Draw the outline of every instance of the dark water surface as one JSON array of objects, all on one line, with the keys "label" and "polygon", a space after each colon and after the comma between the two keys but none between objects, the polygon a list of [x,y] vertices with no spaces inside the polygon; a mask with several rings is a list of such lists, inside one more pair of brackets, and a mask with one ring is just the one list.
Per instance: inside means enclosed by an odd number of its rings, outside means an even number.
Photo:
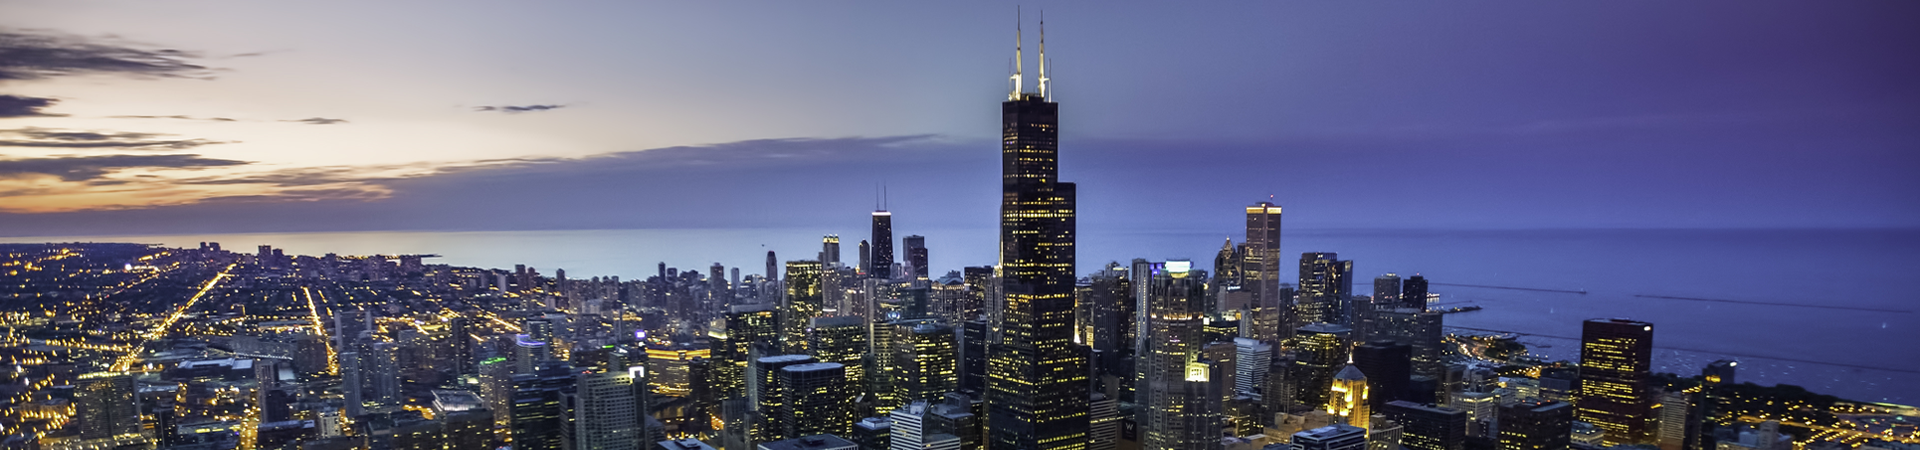
[{"label": "dark water surface", "polygon": [[[1576,359],[1581,320],[1599,317],[1625,317],[1655,323],[1658,370],[1692,375],[1714,358],[1741,360],[1739,379],[1765,384],[1788,383],[1851,399],[1912,404],[1920,401],[1920,311],[1920,230],[1534,230],[1508,231],[1290,230],[1283,237],[1283,254],[1329,250],[1355,262],[1357,294],[1369,293],[1372,278],[1383,273],[1421,274],[1438,283],[1587,291],[1583,294],[1435,285],[1442,306],[1480,305],[1483,311],[1448,315],[1447,325],[1528,333],[1524,341],[1546,345],[1535,350],[1558,359]],[[593,230],[480,232],[381,232],[0,238],[8,242],[139,242],[189,247],[208,240],[242,253],[264,243],[298,254],[434,253],[444,256],[431,262],[487,267],[528,264],[550,275],[555,268],[566,269],[570,279],[609,274],[631,279],[652,274],[661,260],[676,268],[704,268],[716,261],[752,274],[763,270],[766,250],[778,251],[781,260],[814,258],[822,234],[841,232],[845,259],[853,263],[862,230],[731,229],[727,230]],[[1188,258],[1207,267],[1230,233],[1080,230],[1079,270],[1090,273],[1108,260]],[[935,272],[994,261],[994,229],[897,230],[895,235],[925,234]],[[1842,309],[1650,298],[1635,295],[1679,297],[1846,308]]]}]

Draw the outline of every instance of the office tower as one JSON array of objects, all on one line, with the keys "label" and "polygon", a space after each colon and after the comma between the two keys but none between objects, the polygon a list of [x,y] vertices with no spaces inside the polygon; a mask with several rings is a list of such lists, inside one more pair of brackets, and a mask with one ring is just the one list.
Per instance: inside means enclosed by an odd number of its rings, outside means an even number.
[{"label": "office tower", "polygon": [[[1122,423],[1117,400],[1109,397],[1102,393],[1096,392],[1091,394],[1089,402],[1090,406],[1090,426],[1088,450],[1115,450],[1118,444]],[[1263,356],[1262,361],[1267,360]]]},{"label": "office tower", "polygon": [[548,343],[537,340],[526,334],[515,334],[514,339],[514,352],[516,368],[516,373],[530,373],[541,363],[552,360],[549,356],[551,352]]},{"label": "office tower", "polygon": [[1500,407],[1498,415],[1498,450],[1567,450],[1570,445],[1570,435],[1573,424],[1573,406],[1566,403],[1534,400],[1515,403]]},{"label": "office tower", "polygon": [[1720,413],[1718,407],[1729,396],[1726,387],[1735,384],[1737,362],[1730,360],[1716,360],[1702,370],[1702,382],[1697,398],[1695,410],[1690,418],[1690,423],[1694,425],[1691,434],[1689,450],[1700,449],[1713,449],[1717,447],[1715,431],[1718,426],[1716,422],[1710,419],[1718,417]]},{"label": "office tower", "polygon": [[511,433],[515,449],[540,450],[565,450],[564,435],[568,420],[564,406],[565,398],[574,387],[574,379],[567,366],[557,362],[546,362],[541,364],[532,373],[521,373],[513,376],[514,391],[510,408],[511,420]]},{"label": "office tower", "polygon": [[822,244],[822,248],[818,260],[826,267],[835,267],[841,263],[840,250],[840,237],[836,234],[830,234],[823,237]]},{"label": "office tower", "polygon": [[724,399],[746,396],[746,376],[750,362],[760,355],[779,351],[773,343],[777,343],[779,326],[775,311],[766,304],[734,305],[725,317],[725,337],[712,354],[715,360],[712,364],[712,388],[717,398]]},{"label": "office tower", "polygon": [[493,441],[494,411],[489,409],[481,397],[472,392],[461,390],[433,390],[432,409],[435,419],[442,424],[445,445],[446,449],[485,449]]},{"label": "office tower", "polygon": [[1370,407],[1376,412],[1388,402],[1407,399],[1408,386],[1412,373],[1412,365],[1411,346],[1394,342],[1390,340],[1376,340],[1354,348],[1353,357],[1354,364],[1362,373],[1367,374],[1369,389]]},{"label": "office tower", "polygon": [[1657,420],[1656,445],[1661,450],[1686,450],[1692,436],[1691,429],[1697,427],[1690,420],[1696,410],[1694,394],[1698,391],[1678,390],[1658,393],[1657,399],[1660,406],[1657,410]]},{"label": "office tower", "polygon": [[930,404],[925,400],[915,400],[906,403],[888,413],[888,418],[892,425],[890,443],[892,449],[901,450],[924,450],[925,438],[930,434],[927,429],[927,415]]},{"label": "office tower", "polygon": [[1436,312],[1430,312],[1409,308],[1376,311],[1375,340],[1387,340],[1410,347],[1413,367],[1412,374],[1437,379],[1443,378],[1445,369],[1444,365],[1443,314]]},{"label": "office tower", "polygon": [[925,238],[918,235],[910,235],[902,238],[903,256],[915,279],[929,279],[929,269],[927,268]]},{"label": "office tower", "polygon": [[892,430],[892,423],[888,418],[876,417],[869,417],[863,419],[852,426],[849,438],[858,445],[860,450],[887,450],[891,448]]},{"label": "office tower", "polygon": [[786,263],[786,294],[781,304],[780,316],[782,321],[781,340],[786,353],[800,354],[806,353],[806,329],[813,318],[819,316],[824,308],[821,287],[821,267],[818,261],[790,261]]},{"label": "office tower", "polygon": [[1359,427],[1342,424],[1335,424],[1293,434],[1289,445],[1289,450],[1365,450],[1368,446],[1366,429]]},{"label": "office tower", "polygon": [[843,435],[847,433],[855,420],[852,403],[857,395],[854,381],[847,378],[845,365],[829,362],[815,362],[783,366],[777,379],[786,398],[785,407],[780,410],[781,415],[775,416],[784,427],[784,435],[792,437],[826,434]]},{"label": "office tower", "polygon": [[1466,412],[1451,408],[1423,405],[1406,401],[1388,402],[1382,412],[1387,418],[1401,425],[1403,429],[1401,443],[1410,450],[1462,450],[1465,444],[1468,419]]},{"label": "office tower", "polygon": [[372,385],[372,395],[367,399],[382,408],[396,408],[401,406],[403,400],[399,385],[400,375],[397,362],[397,346],[389,342],[376,342],[369,346],[370,352],[359,355],[362,362],[362,369]]},{"label": "office tower", "polygon": [[1233,342],[1237,348],[1238,354],[1236,361],[1236,374],[1234,390],[1243,395],[1247,395],[1257,400],[1262,398],[1262,391],[1265,387],[1273,353],[1272,346],[1265,342],[1249,338],[1234,338]]},{"label": "office tower", "polygon": [[893,347],[891,354],[892,382],[894,389],[893,402],[900,404],[916,400],[935,400],[958,388],[957,358],[958,350],[952,328],[930,320],[923,320],[897,325],[892,335]]},{"label": "office tower", "polygon": [[646,410],[640,393],[646,389],[637,376],[644,371],[644,365],[629,368],[608,370],[591,370],[576,374],[575,384],[576,388],[569,406],[572,430],[569,440],[574,450],[640,450],[640,442],[646,442],[644,427]]},{"label": "office tower", "polygon": [[456,375],[474,374],[476,361],[472,352],[474,339],[470,325],[469,319],[463,316],[457,316],[447,319],[446,323],[448,332],[447,339],[447,348],[450,353],[448,357],[452,365]]},{"label": "office tower", "polygon": [[885,280],[891,279],[894,275],[891,271],[895,261],[895,255],[893,249],[891,212],[884,210],[878,210],[872,213],[872,230],[870,264],[869,277]]},{"label": "office tower", "polygon": [[[1089,422],[1087,414],[1089,382],[1085,352],[1072,342],[1075,280],[1075,185],[1058,180],[1058,105],[1045,95],[1049,82],[1042,69],[1039,94],[1022,92],[1018,69],[1008,101],[1002,103],[1002,201],[1000,215],[1000,271],[1003,293],[995,311],[986,398],[988,449],[1080,449],[1086,445]],[[1043,43],[1041,67],[1045,68]]]},{"label": "office tower", "polygon": [[1452,392],[1447,406],[1466,412],[1469,420],[1468,435],[1473,437],[1492,438],[1497,429],[1498,399],[1494,394],[1481,390]]},{"label": "office tower", "polygon": [[868,326],[864,318],[851,316],[812,318],[808,348],[817,361],[839,363],[845,365],[848,379],[858,382],[865,380],[865,366],[863,361],[870,349]]},{"label": "office tower", "polygon": [[1583,323],[1578,395],[1576,402],[1576,419],[1590,423],[1605,431],[1608,446],[1651,443],[1649,412],[1653,401],[1649,386],[1653,333],[1653,326],[1649,323],[1624,319],[1592,319]]},{"label": "office tower", "polygon": [[1368,379],[1360,369],[1349,363],[1334,376],[1326,408],[1327,412],[1336,418],[1338,422],[1364,429],[1369,428],[1369,420],[1371,416]]},{"label": "office tower", "polygon": [[1135,397],[1141,406],[1139,422],[1143,447],[1159,449],[1207,449],[1219,445],[1219,411],[1209,408],[1220,401],[1209,390],[1210,378],[1206,364],[1195,362],[1202,358],[1202,322],[1206,300],[1206,280],[1191,273],[1189,261],[1175,260],[1152,264],[1148,270],[1150,276],[1144,284],[1147,293],[1138,313],[1145,330],[1139,334]]},{"label": "office tower", "polygon": [[1110,270],[1094,275],[1088,288],[1092,320],[1093,337],[1090,342],[1093,350],[1098,351],[1102,358],[1093,362],[1096,375],[1112,374],[1124,378],[1131,378],[1131,373],[1123,374],[1117,372],[1118,362],[1123,352],[1130,354],[1134,344],[1126,338],[1126,329],[1133,321],[1133,308],[1130,283],[1123,270]]},{"label": "office tower", "polygon": [[1352,294],[1351,283],[1352,262],[1339,260],[1337,254],[1326,252],[1308,252],[1301,255],[1299,270],[1299,303],[1296,307],[1297,322],[1302,325],[1314,323],[1348,324],[1348,303]]},{"label": "office tower", "polygon": [[1297,329],[1295,339],[1298,343],[1294,363],[1287,375],[1293,388],[1294,402],[1318,409],[1327,403],[1334,376],[1348,360],[1349,343],[1348,338],[1350,330],[1345,327],[1322,323],[1315,323]]},{"label": "office tower", "polygon": [[1375,278],[1372,296],[1376,305],[1392,305],[1388,307],[1400,307],[1399,298],[1402,288],[1402,279],[1395,273],[1387,273]]},{"label": "office tower", "polygon": [[780,421],[790,415],[787,411],[790,404],[782,385],[780,375],[785,367],[812,363],[816,361],[813,357],[805,355],[780,355],[759,358],[755,362],[749,377],[748,396],[760,420],[755,420],[751,427],[750,433],[752,442],[765,442],[783,439],[786,435],[785,423]]},{"label": "office tower", "polygon": [[1428,281],[1422,276],[1417,274],[1404,281],[1400,296],[1400,307],[1418,309],[1423,311],[1428,308],[1428,298],[1429,294]]},{"label": "office tower", "polygon": [[1282,208],[1270,202],[1260,202],[1245,209],[1247,219],[1244,251],[1240,252],[1242,258],[1241,275],[1245,280],[1243,289],[1251,289],[1253,296],[1252,311],[1255,321],[1250,328],[1249,337],[1271,343],[1278,343],[1281,338],[1292,335],[1291,327],[1283,325],[1291,315],[1292,299],[1290,295],[1283,299],[1279,289],[1281,264],[1280,249]]},{"label": "office tower", "polygon": [[732,301],[732,292],[725,278],[726,273],[724,266],[717,262],[709,267],[708,286],[708,306],[702,311],[711,311],[718,308],[723,308]]},{"label": "office tower", "polygon": [[969,266],[963,268],[962,282],[967,293],[961,316],[965,321],[980,317],[985,314],[990,292],[994,292],[998,284],[995,278],[994,268],[987,266]]},{"label": "office tower", "polygon": [[1370,418],[1372,428],[1368,428],[1368,450],[1397,450],[1401,448],[1403,428],[1400,424],[1388,418],[1383,414],[1377,413]]},{"label": "office tower", "polygon": [[775,253],[776,252],[770,250],[767,252],[766,263],[766,281],[775,281],[780,279],[778,275],[778,264]]},{"label": "office tower", "polygon": [[926,319],[932,317],[931,290],[925,287],[911,287],[898,290],[898,298],[901,302],[900,309],[900,318],[904,320],[913,320]]},{"label": "office tower", "polygon": [[983,392],[986,382],[988,322],[977,319],[961,322],[961,355],[958,369],[960,373],[960,388],[973,392]]},{"label": "office tower", "polygon": [[80,437],[88,439],[102,439],[140,433],[141,426],[133,375],[123,372],[94,372],[80,376],[74,394],[75,411],[80,428]]},{"label": "office tower", "polygon": [[872,272],[872,252],[871,245],[868,240],[861,240],[858,245],[859,259],[859,270],[861,274],[871,276]]}]

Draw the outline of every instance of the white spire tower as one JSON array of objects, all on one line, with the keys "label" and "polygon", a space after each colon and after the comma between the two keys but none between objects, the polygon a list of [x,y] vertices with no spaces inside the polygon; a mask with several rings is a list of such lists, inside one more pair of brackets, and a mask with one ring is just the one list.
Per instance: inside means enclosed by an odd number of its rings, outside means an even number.
[{"label": "white spire tower", "polygon": [[1014,59],[1014,71],[1010,78],[1012,81],[1012,89],[1009,96],[1009,100],[1017,100],[1024,89],[1022,85],[1023,79],[1022,69],[1023,61],[1022,49],[1021,22],[1019,10],[1017,6],[1016,13],[1016,55]]}]

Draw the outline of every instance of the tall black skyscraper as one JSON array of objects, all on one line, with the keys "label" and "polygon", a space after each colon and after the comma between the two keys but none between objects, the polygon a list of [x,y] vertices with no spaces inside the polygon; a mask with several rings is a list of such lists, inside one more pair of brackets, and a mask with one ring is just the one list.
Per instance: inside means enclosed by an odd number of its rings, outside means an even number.
[{"label": "tall black skyscraper", "polygon": [[1583,325],[1579,383],[1575,414],[1577,420],[1591,423],[1605,432],[1604,442],[1610,445],[1644,444],[1652,441],[1651,409],[1654,399],[1650,391],[1653,326],[1649,323],[1617,318],[1587,320]]},{"label": "tall black skyscraper", "polygon": [[1352,288],[1352,262],[1339,260],[1337,253],[1325,252],[1308,252],[1302,254],[1299,267],[1299,302],[1296,306],[1297,320],[1301,326],[1313,323],[1347,324]]},{"label": "tall black skyscraper", "polygon": [[883,209],[872,213],[871,269],[870,276],[874,278],[889,279],[893,276],[891,270],[895,260],[893,248],[891,213]]},{"label": "tall black skyscraper", "polygon": [[928,254],[924,236],[910,235],[902,239],[905,250],[905,258],[913,276],[919,279],[929,279]]},{"label": "tall black skyscraper", "polygon": [[1038,94],[1024,92],[1017,64],[1009,99],[1002,104],[1003,163],[1000,250],[1000,275],[1005,296],[992,315],[986,399],[988,449],[1083,449],[1087,446],[1089,427],[1089,380],[1086,355],[1072,340],[1075,315],[1075,185],[1058,181],[1058,105],[1047,97],[1049,79],[1045,75],[1044,42],[1042,38]]},{"label": "tall black skyscraper", "polygon": [[1424,310],[1427,306],[1427,299],[1429,291],[1428,282],[1423,276],[1417,274],[1403,281],[1400,299],[1402,307],[1419,309]]}]

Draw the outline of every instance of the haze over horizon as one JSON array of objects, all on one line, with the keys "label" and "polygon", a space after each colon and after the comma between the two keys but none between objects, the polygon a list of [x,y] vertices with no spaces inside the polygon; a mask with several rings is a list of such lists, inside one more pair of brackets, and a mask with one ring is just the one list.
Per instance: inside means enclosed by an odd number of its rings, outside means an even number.
[{"label": "haze over horizon", "polygon": [[[287,5],[216,1],[149,3],[18,1],[1,6],[0,125],[0,237],[388,230],[859,227],[880,183],[902,219],[960,229],[995,227],[996,104],[1003,99],[1013,50],[1014,3],[951,5],[703,5],[451,3]],[[1027,78],[1033,81],[1038,9],[1048,9],[1048,54],[1063,111],[1062,177],[1081,184],[1083,229],[1233,230],[1233,209],[1271,196],[1288,209],[1288,228],[1905,228],[1920,227],[1920,80],[1920,5],[1898,1],[1525,3],[1488,1],[1425,5],[1277,3],[1090,8],[1076,4],[1026,4]]]}]

